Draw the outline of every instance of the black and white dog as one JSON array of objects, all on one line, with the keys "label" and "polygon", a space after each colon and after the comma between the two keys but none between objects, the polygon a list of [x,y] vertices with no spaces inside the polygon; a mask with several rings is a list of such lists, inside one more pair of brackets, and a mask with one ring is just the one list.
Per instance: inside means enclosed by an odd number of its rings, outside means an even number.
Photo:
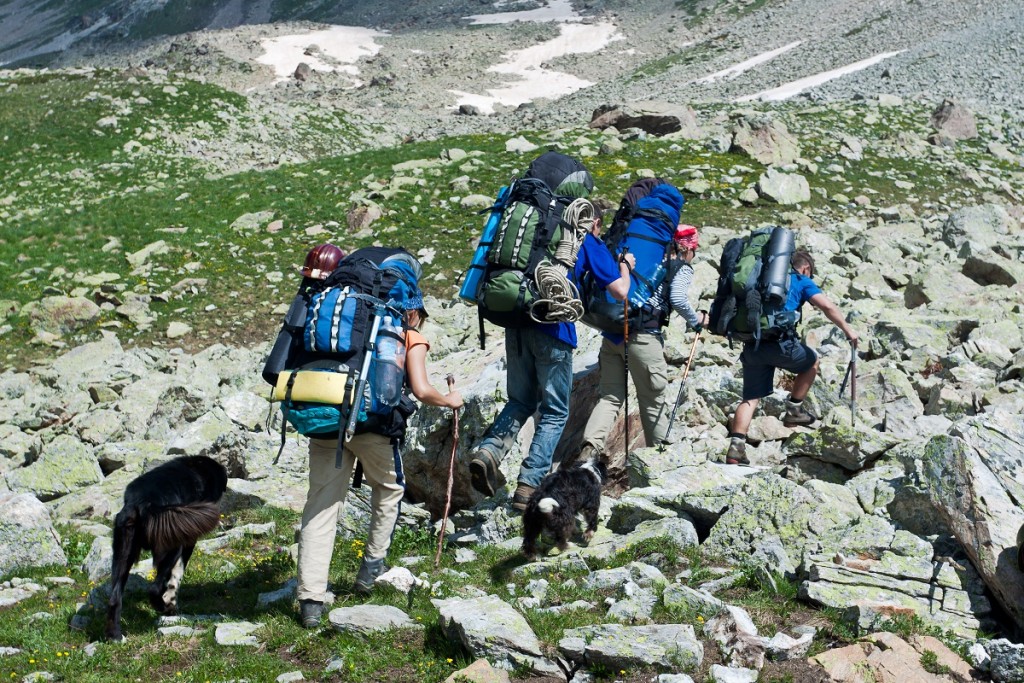
[{"label": "black and white dog", "polygon": [[537,542],[542,532],[546,530],[555,538],[557,546],[562,551],[566,550],[570,538],[576,530],[576,514],[582,511],[586,522],[585,541],[589,542],[597,529],[598,517],[601,495],[601,489],[606,477],[606,468],[601,462],[592,461],[572,464],[547,475],[528,500],[523,516],[523,552],[529,560],[535,560],[538,556]]},{"label": "black and white dog", "polygon": [[132,567],[138,560],[141,550],[152,550],[156,579],[149,589],[149,600],[154,609],[163,614],[175,614],[177,607],[177,590],[197,540],[217,527],[220,514],[219,501],[227,487],[227,472],[223,465],[205,455],[174,458],[141,475],[127,485],[124,495],[124,506],[115,518],[111,586],[105,634],[108,639],[118,641],[122,639],[120,620],[123,594]]}]

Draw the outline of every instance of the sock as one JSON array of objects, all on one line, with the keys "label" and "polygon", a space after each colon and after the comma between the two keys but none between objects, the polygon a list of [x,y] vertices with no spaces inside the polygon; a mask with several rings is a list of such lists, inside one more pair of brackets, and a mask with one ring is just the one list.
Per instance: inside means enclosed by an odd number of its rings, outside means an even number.
[{"label": "sock", "polygon": [[795,400],[791,397],[787,401],[788,407],[792,409],[796,409],[802,406],[803,399]]},{"label": "sock", "polygon": [[734,441],[740,441],[745,443],[746,439],[746,434],[734,432],[729,432],[729,438]]}]

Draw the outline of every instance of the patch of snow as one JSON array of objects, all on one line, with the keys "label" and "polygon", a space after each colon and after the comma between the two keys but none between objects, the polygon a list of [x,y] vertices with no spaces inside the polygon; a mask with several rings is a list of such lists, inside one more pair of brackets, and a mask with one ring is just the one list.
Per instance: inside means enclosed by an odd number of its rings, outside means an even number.
[{"label": "patch of snow", "polygon": [[747,102],[755,100],[770,101],[784,100],[794,96],[805,90],[848,74],[862,70],[900,53],[905,50],[890,51],[835,69],[796,80],[773,89],[766,90],[758,93],[737,98],[734,102]]},{"label": "patch of snow", "polygon": [[721,79],[731,79],[761,64],[771,60],[775,57],[795,48],[800,45],[804,41],[796,41],[782,47],[763,53],[725,69],[693,81],[694,83],[703,84],[709,84]]},{"label": "patch of snow", "polygon": [[[526,22],[530,21],[537,22],[577,22],[582,19],[573,9],[571,0],[549,0],[544,6],[533,10],[526,11],[472,15],[463,18],[470,20],[472,25],[495,24],[511,23],[519,21]],[[494,3],[496,8],[500,8],[507,3],[499,2]]]},{"label": "patch of snow", "polygon": [[[299,63],[306,62],[314,71],[331,72],[341,72],[352,76],[353,88],[361,84],[356,78],[358,70],[355,64],[359,59],[375,55],[382,49],[375,39],[389,34],[370,28],[346,26],[334,26],[328,29],[293,35],[280,36],[263,40],[262,45],[264,52],[256,61],[272,67],[276,75],[275,84],[291,77]],[[312,54],[305,54],[308,48],[319,48]]]},{"label": "patch of snow", "polygon": [[[570,0],[548,0],[543,7],[534,10],[469,16],[472,24],[501,24],[519,21],[560,22],[560,35],[553,39],[525,49],[505,54],[502,62],[491,66],[486,71],[515,76],[516,80],[500,88],[488,89],[486,94],[478,94],[457,90],[451,90],[459,99],[455,106],[474,105],[483,113],[492,113],[496,104],[515,106],[540,98],[558,98],[594,84],[570,74],[543,68],[543,64],[565,55],[598,52],[614,41],[625,40],[612,23],[579,24],[582,18],[573,8]],[[506,3],[500,0],[494,6],[501,7]]]}]

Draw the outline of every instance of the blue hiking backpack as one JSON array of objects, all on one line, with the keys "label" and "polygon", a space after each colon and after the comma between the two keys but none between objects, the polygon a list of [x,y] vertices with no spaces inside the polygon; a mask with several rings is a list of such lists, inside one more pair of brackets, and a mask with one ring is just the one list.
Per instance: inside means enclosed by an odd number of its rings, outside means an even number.
[{"label": "blue hiking backpack", "polygon": [[[404,436],[406,420],[416,408],[405,392],[405,333],[403,325],[406,303],[421,297],[417,282],[422,272],[419,263],[406,250],[371,247],[357,250],[343,259],[327,279],[310,285],[302,294],[306,313],[301,328],[293,330],[293,347],[284,369],[277,374],[271,399],[280,401],[283,418],[301,434],[319,438],[339,437],[339,459],[341,444],[356,433],[374,432],[399,440]],[[282,426],[282,448],[286,437]]]},{"label": "blue hiking backpack", "polygon": [[[648,300],[667,280],[673,269],[670,258],[673,250],[673,237],[685,199],[676,187],[658,178],[646,178],[634,183],[624,195],[610,229],[606,231],[603,240],[617,261],[626,252],[633,254],[636,260],[636,267],[631,271],[629,297],[630,327],[659,327],[665,311],[651,309]],[[622,334],[624,326],[624,304],[611,298],[604,288],[598,287],[591,277],[586,276],[583,284],[586,312],[580,321],[602,332]]]}]

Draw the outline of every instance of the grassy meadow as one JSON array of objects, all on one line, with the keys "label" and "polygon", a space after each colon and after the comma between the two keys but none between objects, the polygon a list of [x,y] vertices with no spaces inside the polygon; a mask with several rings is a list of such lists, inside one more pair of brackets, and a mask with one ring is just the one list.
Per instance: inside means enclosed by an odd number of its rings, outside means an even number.
[{"label": "grassy meadow", "polygon": [[[362,122],[338,112],[309,112],[285,138],[244,97],[208,84],[169,78],[152,80],[114,72],[12,74],[0,81],[0,161],[4,170],[0,193],[0,310],[8,319],[0,322],[0,367],[21,367],[54,351],[33,341],[34,330],[23,306],[51,294],[74,294],[109,303],[97,323],[62,341],[69,346],[93,337],[99,329],[114,329],[124,344],[160,344],[171,319],[190,324],[193,334],[175,342],[193,350],[218,342],[249,344],[271,339],[280,320],[274,309],[290,299],[298,280],[295,270],[310,247],[329,238],[347,249],[379,242],[435,251],[423,286],[442,299],[452,297],[482,223],[477,207],[465,207],[460,200],[470,194],[492,195],[535,156],[505,151],[505,139],[521,134],[542,148],[554,146],[583,157],[597,181],[597,195],[611,206],[640,173],[654,173],[684,187],[686,221],[726,228],[793,220],[792,209],[760,200],[751,206],[737,201],[738,192],[756,181],[765,167],[747,157],[709,149],[709,142],[647,138],[627,141],[621,152],[600,154],[603,133],[586,128],[455,137],[326,156],[322,152],[353,148]],[[879,110],[859,101],[840,108],[791,104],[772,107],[802,144],[803,158],[814,166],[812,201],[798,209],[820,223],[871,213],[850,201],[864,194],[876,208],[905,202],[916,209],[973,203],[994,189],[969,182],[956,166],[1009,174],[1013,166],[986,153],[984,139],[960,144],[954,153],[925,152],[913,158],[888,154],[906,134],[927,135],[928,110],[917,104]],[[129,295],[147,299],[157,322],[143,330],[114,310]],[[305,163],[276,164],[252,150],[283,145],[303,138]],[[355,206],[377,203],[384,213],[367,231],[350,231],[346,217]],[[281,229],[268,232],[269,217],[255,229],[232,229],[237,217],[265,211]],[[840,157],[844,134],[864,141],[863,160],[853,161]],[[707,105],[697,111],[703,121],[725,121],[732,107]],[[223,161],[233,153],[261,170],[227,172]],[[139,267],[127,257],[159,241],[163,246]],[[194,150],[217,147],[220,157],[210,160]],[[469,153],[455,162],[444,158],[451,148]],[[697,180],[700,194],[685,190],[686,182]]]}]

